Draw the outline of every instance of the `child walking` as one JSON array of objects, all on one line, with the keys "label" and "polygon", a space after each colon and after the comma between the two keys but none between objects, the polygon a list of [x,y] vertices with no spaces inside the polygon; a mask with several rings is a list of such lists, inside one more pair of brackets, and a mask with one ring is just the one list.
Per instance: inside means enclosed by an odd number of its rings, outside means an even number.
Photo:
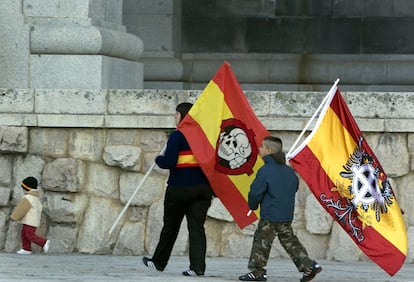
[{"label": "child walking", "polygon": [[298,189],[299,181],[293,169],[286,165],[285,155],[282,151],[282,143],[281,139],[271,136],[266,136],[262,142],[259,152],[265,163],[257,172],[255,180],[252,182],[248,196],[248,205],[251,210],[255,210],[260,206],[260,218],[257,229],[255,232],[248,267],[251,272],[239,277],[240,281],[267,281],[266,269],[264,268],[267,264],[273,240],[277,235],[281,244],[293,261],[299,272],[303,272],[302,282],[306,282],[311,280],[322,270],[321,266],[309,257],[306,250],[295,235],[292,229],[291,225],[294,213],[295,195]]},{"label": "child walking", "polygon": [[21,235],[22,247],[17,253],[25,255],[32,254],[32,249],[31,244],[32,242],[42,247],[45,254],[49,249],[50,241],[35,234],[36,230],[40,225],[42,206],[37,188],[38,182],[36,178],[32,177],[26,177],[21,184],[21,186],[25,194],[14,209],[11,215],[11,219],[22,223]]}]

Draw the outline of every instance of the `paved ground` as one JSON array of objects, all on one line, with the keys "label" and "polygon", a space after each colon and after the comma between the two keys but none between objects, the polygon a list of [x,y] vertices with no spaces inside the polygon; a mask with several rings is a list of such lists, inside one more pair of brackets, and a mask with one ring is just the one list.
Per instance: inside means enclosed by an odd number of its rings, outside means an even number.
[{"label": "paved ground", "polygon": [[[137,256],[63,255],[45,254],[23,255],[0,253],[0,281],[106,281],[166,281],[170,282],[233,281],[238,281],[238,276],[247,272],[247,259],[221,258],[207,258],[207,270],[204,277],[185,277],[180,273],[187,268],[189,260],[185,257],[172,257],[167,268],[164,272],[151,271],[142,265],[142,257]],[[362,262],[344,263],[319,260],[324,270],[312,281],[327,282],[369,281],[377,282],[394,281],[403,282],[414,281],[414,264],[405,264],[395,276],[391,277],[372,262]],[[268,281],[298,282],[301,277],[289,259],[271,259],[268,266]]]}]

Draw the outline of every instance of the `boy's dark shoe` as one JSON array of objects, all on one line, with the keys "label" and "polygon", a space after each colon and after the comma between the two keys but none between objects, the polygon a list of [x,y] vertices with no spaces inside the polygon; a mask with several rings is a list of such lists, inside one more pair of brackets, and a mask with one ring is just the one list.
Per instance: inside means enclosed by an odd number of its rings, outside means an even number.
[{"label": "boy's dark shoe", "polygon": [[198,272],[190,269],[188,270],[187,270],[181,273],[185,276],[202,276],[205,274],[202,272]]},{"label": "boy's dark shoe", "polygon": [[163,271],[163,269],[156,265],[154,261],[151,259],[147,257],[143,257],[143,263],[147,268],[159,271]]},{"label": "boy's dark shoe", "polygon": [[311,281],[316,275],[322,271],[322,267],[318,264],[315,261],[312,267],[307,269],[303,272],[303,276],[301,280],[299,281],[304,282]]},{"label": "boy's dark shoe", "polygon": [[264,273],[260,274],[258,274],[254,272],[250,272],[246,274],[239,277],[239,280],[244,281],[267,281],[267,279],[266,270]]}]

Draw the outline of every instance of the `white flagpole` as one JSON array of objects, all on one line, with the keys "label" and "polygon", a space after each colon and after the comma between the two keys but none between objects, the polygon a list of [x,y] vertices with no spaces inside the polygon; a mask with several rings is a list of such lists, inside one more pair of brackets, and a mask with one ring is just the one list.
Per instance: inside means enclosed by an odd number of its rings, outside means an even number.
[{"label": "white flagpole", "polygon": [[[110,230],[109,229],[109,234],[111,234],[116,226],[119,222],[122,217],[131,203],[133,199],[141,187],[148,177],[151,172],[155,166],[155,161],[148,170],[145,175],[136,189],[129,199],[127,203],[122,210],[113,224]],[[160,154],[162,154],[166,148],[166,144],[162,150],[161,150]]]},{"label": "white flagpole", "polygon": [[341,79],[337,78],[334,83],[333,85],[326,95],[317,109],[311,118],[308,122],[305,127],[288,152],[286,156],[288,158],[304,134],[307,129],[320,111],[327,100],[330,94],[331,90],[335,87],[336,87],[340,80]]}]

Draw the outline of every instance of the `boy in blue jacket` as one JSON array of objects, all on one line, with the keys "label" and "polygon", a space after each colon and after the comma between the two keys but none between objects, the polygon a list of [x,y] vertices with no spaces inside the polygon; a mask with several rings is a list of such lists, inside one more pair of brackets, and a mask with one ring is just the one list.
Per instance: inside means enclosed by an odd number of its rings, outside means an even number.
[{"label": "boy in blue jacket", "polygon": [[267,279],[265,267],[267,263],[274,238],[277,236],[281,244],[293,261],[299,272],[303,272],[302,282],[310,281],[322,270],[321,266],[313,260],[309,258],[306,250],[295,235],[292,229],[291,225],[294,213],[295,195],[298,189],[299,180],[293,169],[286,165],[285,155],[282,151],[282,142],[280,138],[268,136],[263,139],[259,152],[263,158],[265,163],[258,171],[255,180],[252,182],[248,196],[248,205],[251,210],[255,210],[260,206],[260,219],[256,230],[254,236],[248,267],[251,272],[239,277],[240,281],[266,281]]}]

